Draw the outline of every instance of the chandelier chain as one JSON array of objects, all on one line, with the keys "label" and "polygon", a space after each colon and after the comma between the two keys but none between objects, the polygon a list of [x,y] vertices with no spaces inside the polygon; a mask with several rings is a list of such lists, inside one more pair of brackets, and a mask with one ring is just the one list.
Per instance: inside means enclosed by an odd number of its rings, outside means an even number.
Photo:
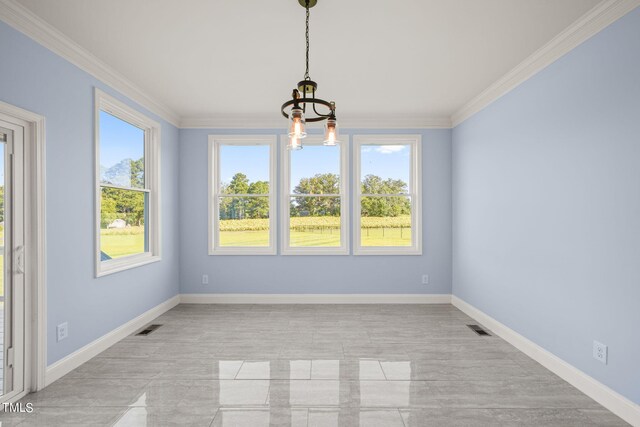
[{"label": "chandelier chain", "polygon": [[310,15],[309,8],[309,0],[306,0],[306,31],[305,35],[306,39],[306,70],[304,78],[306,80],[310,80],[309,71],[309,19]]}]

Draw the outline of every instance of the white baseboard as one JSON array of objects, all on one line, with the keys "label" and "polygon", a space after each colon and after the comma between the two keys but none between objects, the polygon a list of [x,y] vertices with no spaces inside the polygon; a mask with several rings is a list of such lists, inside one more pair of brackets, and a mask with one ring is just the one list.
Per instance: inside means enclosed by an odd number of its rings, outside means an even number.
[{"label": "white baseboard", "polygon": [[543,348],[466,302],[454,295],[450,298],[453,305],[489,329],[497,335],[572,385],[633,426],[640,426],[640,405],[636,404]]},{"label": "white baseboard", "polygon": [[45,374],[45,386],[47,386],[81,365],[97,355],[119,341],[144,326],[151,321],[180,303],[180,296],[176,295],[168,300],[152,308],[117,328],[88,344],[69,355],[47,367]]},{"label": "white baseboard", "polygon": [[451,294],[180,294],[180,303],[203,304],[451,304]]}]

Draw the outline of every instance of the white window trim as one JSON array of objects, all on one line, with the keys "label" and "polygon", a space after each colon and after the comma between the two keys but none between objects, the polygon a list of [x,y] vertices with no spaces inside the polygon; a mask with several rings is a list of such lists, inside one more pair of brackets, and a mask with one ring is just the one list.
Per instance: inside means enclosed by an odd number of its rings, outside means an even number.
[{"label": "white window trim", "polygon": [[[208,140],[208,206],[209,216],[208,237],[209,255],[273,255],[277,253],[276,233],[277,223],[276,194],[277,181],[276,176],[277,144],[276,135],[209,135]],[[226,144],[233,145],[266,145],[270,147],[269,169],[269,229],[270,246],[266,247],[235,247],[219,246],[219,202],[218,198],[220,181],[219,174],[219,147]]]},{"label": "white window trim", "polygon": [[[281,135],[281,167],[282,171],[281,204],[281,216],[282,220],[281,233],[281,251],[283,255],[346,255],[350,254],[349,241],[349,177],[348,173],[349,157],[349,136],[341,133],[340,154],[340,176],[341,236],[341,245],[337,247],[293,247],[289,245],[290,231],[289,225],[290,217],[290,180],[291,160],[290,151],[286,147],[289,139],[287,135]],[[322,145],[324,139],[320,136],[308,136],[303,139],[303,145]]]},{"label": "white window trim", "polygon": [[[353,210],[354,214],[353,234],[354,244],[354,255],[422,255],[422,172],[421,135],[353,135],[354,157],[353,180],[355,189]],[[407,195],[411,197],[412,220],[412,246],[401,247],[397,246],[370,246],[365,247],[361,246],[361,187],[360,183],[361,165],[361,145],[410,145],[411,149],[410,178],[409,184],[411,192]]]},{"label": "white window trim", "polygon": [[[95,234],[96,277],[99,277],[156,262],[161,260],[160,180],[160,154],[161,128],[160,124],[111,96],[96,88],[95,90],[94,129],[95,155]],[[149,235],[148,252],[142,253],[106,261],[101,261],[100,234],[101,193],[100,176],[100,123],[99,118],[101,110],[144,130],[145,134],[145,187],[149,195],[148,231]]]}]

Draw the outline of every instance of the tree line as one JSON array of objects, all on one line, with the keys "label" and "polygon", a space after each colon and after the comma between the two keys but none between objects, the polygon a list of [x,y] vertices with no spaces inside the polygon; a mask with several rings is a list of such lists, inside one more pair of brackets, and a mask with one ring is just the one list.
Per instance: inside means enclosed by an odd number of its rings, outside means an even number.
[{"label": "tree line", "polygon": [[[340,198],[333,196],[310,197],[305,195],[313,194],[320,195],[340,194],[340,182],[339,175],[330,173],[324,173],[301,179],[294,189],[290,204],[290,213],[292,217],[315,216],[340,216]],[[249,219],[268,218],[269,210],[269,202],[268,197],[220,197],[220,219]],[[372,217],[393,217],[410,214],[410,202],[407,197],[399,196],[366,196],[362,198],[361,212],[363,216]],[[407,192],[408,186],[403,180],[385,179],[375,175],[366,175],[362,181],[361,186],[362,194],[402,194]],[[256,195],[269,193],[269,183],[265,181],[258,181],[251,183],[244,173],[236,173],[228,184],[223,184],[220,193],[234,195],[245,194]]]},{"label": "tree line", "polygon": [[[144,224],[145,193],[140,191],[126,190],[108,187],[102,187],[101,200],[101,228],[107,228],[115,219],[124,219],[128,225],[139,226]],[[137,160],[130,160],[130,187],[144,189],[144,157]]]},{"label": "tree line", "polygon": [[[319,216],[340,216],[340,198],[333,196],[309,197],[304,195],[313,194],[340,194],[340,179],[338,174],[324,173],[301,179],[294,189],[290,204],[290,212],[292,217]],[[267,196],[259,196],[269,194],[269,182],[265,181],[250,182],[246,174],[236,173],[229,183],[222,184],[221,193],[231,195],[247,194],[257,196],[231,197],[220,197],[220,219],[248,219],[269,218],[269,200]],[[130,225],[144,225],[145,193],[137,191],[103,187],[101,206],[101,227],[105,228],[116,219],[123,219]],[[366,196],[362,198],[361,212],[364,217],[394,217],[410,214],[410,200],[405,196]],[[385,179],[371,174],[365,176],[361,184],[362,194],[402,194],[407,192],[408,186],[403,180]],[[144,188],[144,162],[142,158],[138,160],[131,160],[130,169],[131,187],[136,188]],[[0,222],[3,213],[0,203]]]}]

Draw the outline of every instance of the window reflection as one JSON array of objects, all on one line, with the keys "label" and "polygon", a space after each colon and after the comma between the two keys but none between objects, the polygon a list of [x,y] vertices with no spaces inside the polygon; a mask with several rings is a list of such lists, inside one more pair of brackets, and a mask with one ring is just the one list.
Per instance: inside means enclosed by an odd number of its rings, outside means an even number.
[{"label": "window reflection", "polygon": [[380,363],[387,379],[390,380],[411,380],[411,362],[407,361],[381,361]]},{"label": "window reflection", "polygon": [[339,379],[340,365],[340,360],[313,360],[312,362],[311,379],[330,379],[337,380]]},{"label": "window reflection", "polygon": [[112,425],[115,427],[124,427],[133,426],[146,427],[148,414],[146,404],[147,397],[146,392],[141,394],[135,402],[131,404],[129,409],[125,411],[123,415]]}]

